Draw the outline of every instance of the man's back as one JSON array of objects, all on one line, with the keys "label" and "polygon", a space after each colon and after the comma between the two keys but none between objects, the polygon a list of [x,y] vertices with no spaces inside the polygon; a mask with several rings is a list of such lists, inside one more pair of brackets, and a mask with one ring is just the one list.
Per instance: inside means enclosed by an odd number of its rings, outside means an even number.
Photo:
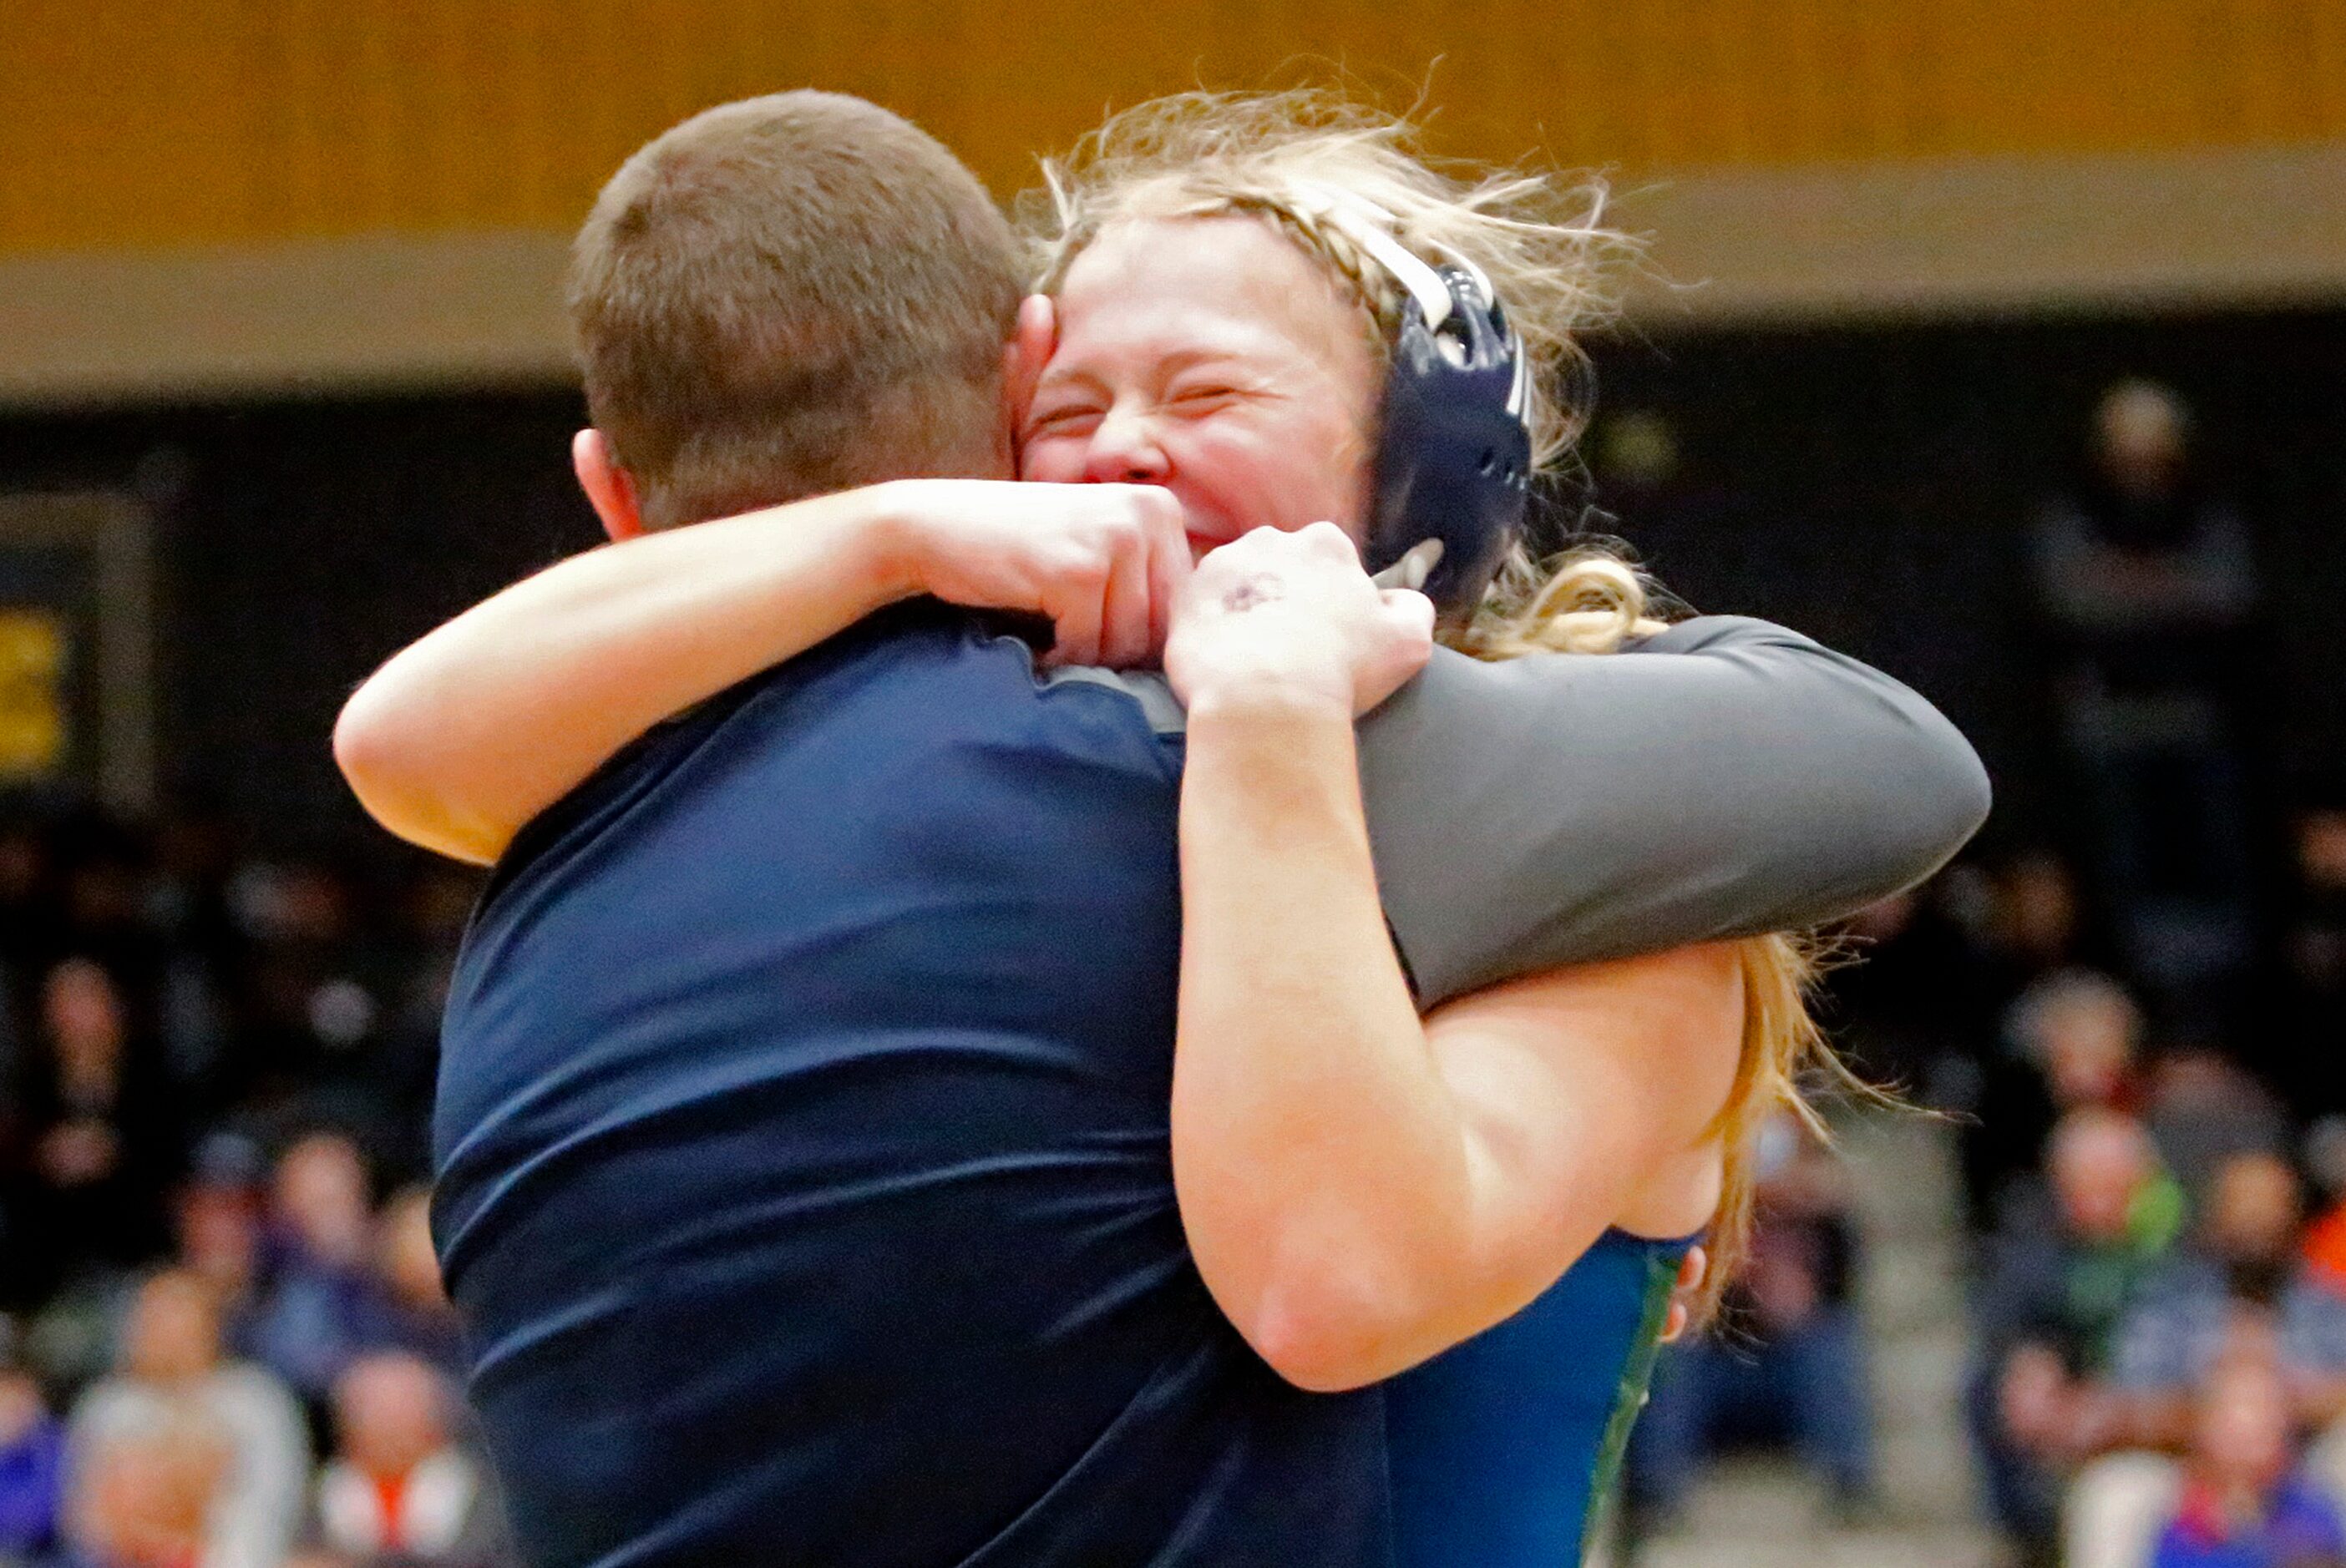
[{"label": "man's back", "polygon": [[1083,685],[1038,688],[1021,648],[979,636],[962,617],[917,609],[888,616],[655,734],[536,825],[507,859],[469,938],[450,1005],[437,1126],[441,1253],[476,1351],[474,1390],[533,1559],[541,1563],[1377,1563],[1384,1551],[1383,1460],[1378,1396],[1309,1397],[1276,1380],[1213,1308],[1183,1247],[1166,1140],[1178,929],[1174,835],[1178,763],[1127,697]]}]

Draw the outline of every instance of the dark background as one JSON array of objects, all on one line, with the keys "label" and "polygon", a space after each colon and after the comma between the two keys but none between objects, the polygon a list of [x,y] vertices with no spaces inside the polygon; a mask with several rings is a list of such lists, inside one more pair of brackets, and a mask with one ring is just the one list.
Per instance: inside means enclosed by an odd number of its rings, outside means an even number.
[{"label": "dark background", "polygon": [[[2238,501],[2259,537],[2268,598],[2267,788],[2294,796],[2346,769],[2346,650],[2332,633],[2346,588],[2346,312],[1654,335],[1599,345],[1600,410],[1659,412],[1678,429],[1685,462],[1658,493],[1601,487],[1596,497],[1663,579],[1696,607],[1777,618],[1884,667],[1933,698],[1974,738],[1997,779],[2000,807],[1985,847],[1993,850],[2064,836],[2062,792],[2046,762],[2021,535],[2034,509],[2071,473],[2095,397],[2119,375],[2150,375],[2173,384],[2198,412],[2205,469]],[[157,517],[158,744],[164,799],[201,799],[254,825],[265,843],[369,854],[378,841],[333,775],[326,739],[342,698],[382,657],[471,601],[600,537],[567,473],[567,438],[583,416],[575,392],[551,390],[0,417],[0,490],[127,489],[145,497]]]}]

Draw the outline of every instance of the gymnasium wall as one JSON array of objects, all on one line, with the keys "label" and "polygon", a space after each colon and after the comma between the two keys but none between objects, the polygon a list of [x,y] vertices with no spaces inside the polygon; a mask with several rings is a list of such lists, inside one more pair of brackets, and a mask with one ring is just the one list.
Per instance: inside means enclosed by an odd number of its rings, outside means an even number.
[{"label": "gymnasium wall", "polygon": [[14,0],[2,40],[12,96],[0,146],[0,405],[328,389],[544,382],[567,374],[556,291],[565,238],[625,153],[697,107],[751,93],[811,83],[875,97],[935,130],[1005,194],[1033,182],[1035,152],[1066,146],[1112,105],[1188,86],[1291,80],[1336,65],[1396,103],[1427,88],[1443,150],[1612,170],[1624,223],[1654,235],[1660,275],[1632,304],[1657,329],[1828,318],[2346,300],[2346,8],[2328,0],[2141,0],[2048,5],[2006,0],[1501,0],[1465,8],[1417,0],[980,5],[963,0],[862,6],[722,0],[175,0],[171,5]]},{"label": "gymnasium wall", "polygon": [[874,97],[928,126],[1005,193],[1030,181],[1034,152],[1064,145],[1115,104],[1194,84],[1258,83],[1300,58],[1334,61],[1402,98],[1430,74],[1442,141],[1454,149],[1505,158],[1541,148],[1562,162],[1653,171],[1977,156],[2141,154],[2346,139],[2346,6],[2279,0],[2153,0],[2058,5],[2016,0],[1501,0],[1469,7],[1414,0],[1109,5],[1058,0],[1009,7],[957,0],[857,6],[730,0],[176,0],[168,5],[15,0],[9,9],[11,111],[0,119],[0,252],[103,249],[402,232],[570,228],[616,162],[658,129],[711,102],[810,83]]}]

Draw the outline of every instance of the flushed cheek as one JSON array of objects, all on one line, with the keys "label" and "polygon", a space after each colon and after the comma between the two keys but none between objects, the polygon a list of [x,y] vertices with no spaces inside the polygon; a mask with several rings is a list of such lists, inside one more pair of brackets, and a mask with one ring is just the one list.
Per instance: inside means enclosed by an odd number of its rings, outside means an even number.
[{"label": "flushed cheek", "polygon": [[1028,441],[1020,452],[1019,478],[1030,482],[1051,483],[1074,483],[1083,478],[1084,454],[1081,443],[1065,439],[1039,438]]},{"label": "flushed cheek", "polygon": [[1245,515],[1247,527],[1270,526],[1293,531],[1321,521],[1333,521],[1353,533],[1354,491],[1346,475],[1331,472],[1316,462],[1312,443],[1307,437],[1279,448],[1249,454],[1249,461],[1224,464],[1216,487],[1229,510]]}]

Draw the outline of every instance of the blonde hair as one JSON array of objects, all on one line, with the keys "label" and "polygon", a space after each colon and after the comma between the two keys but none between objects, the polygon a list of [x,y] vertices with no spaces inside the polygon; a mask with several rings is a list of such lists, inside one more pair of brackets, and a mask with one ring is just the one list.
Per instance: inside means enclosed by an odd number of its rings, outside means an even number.
[{"label": "blonde hair", "polygon": [[1551,466],[1567,455],[1586,417],[1589,365],[1577,337],[1612,314],[1609,272],[1638,247],[1603,223],[1606,189],[1596,178],[1566,180],[1545,172],[1434,164],[1424,156],[1417,125],[1328,90],[1299,89],[1262,93],[1192,92],[1158,98],[1113,115],[1063,159],[1045,160],[1046,191],[1020,199],[1020,221],[1037,248],[1038,289],[1056,290],[1076,258],[1104,230],[1120,223],[1250,214],[1261,218],[1325,265],[1373,320],[1381,352],[1398,326],[1402,290],[1328,214],[1330,192],[1383,217],[1394,239],[1421,258],[1464,257],[1487,275],[1529,354],[1533,374],[1526,416],[1535,468]]},{"label": "blonde hair", "polygon": [[[1076,257],[1105,230],[1119,223],[1256,215],[1320,261],[1368,314],[1380,351],[1391,343],[1403,291],[1338,223],[1326,221],[1331,191],[1382,217],[1399,243],[1422,258],[1463,258],[1484,272],[1526,350],[1533,371],[1526,412],[1535,468],[1552,471],[1564,464],[1586,418],[1591,377],[1579,334],[1612,318],[1610,274],[1638,253],[1637,241],[1604,225],[1606,187],[1592,178],[1570,182],[1539,171],[1434,165],[1423,155],[1417,126],[1332,92],[1308,90],[1245,94],[1191,92],[1158,99],[1114,115],[1064,159],[1045,162],[1046,191],[1021,199],[1020,222],[1036,247],[1037,289],[1058,288]],[[1747,1248],[1753,1199],[1750,1145],[1760,1125],[1785,1108],[1821,1138],[1826,1129],[1801,1085],[1810,1070],[1871,1095],[1832,1053],[1807,1007],[1819,947],[1805,938],[1775,933],[1739,942],[1746,1013],[1737,1076],[1711,1129],[1726,1148],[1726,1181],[1708,1244],[1713,1259],[1699,1310],[1708,1316]],[[1460,651],[1494,662],[1537,652],[1603,654],[1659,627],[1652,588],[1628,561],[1604,548],[1584,548],[1541,567],[1518,546],[1468,622],[1443,634]]]},{"label": "blonde hair", "polygon": [[[1708,1129],[1722,1143],[1725,1166],[1721,1197],[1706,1242],[1711,1263],[1695,1314],[1699,1320],[1712,1316],[1748,1251],[1756,1183],[1751,1166],[1755,1135],[1777,1112],[1789,1111],[1821,1143],[1831,1138],[1808,1087],[1813,1080],[1869,1104],[1891,1104],[1889,1096],[1857,1076],[1834,1052],[1808,1005],[1827,945],[1809,934],[1780,932],[1741,939],[1737,945],[1744,993],[1744,1018],[1738,1067],[1729,1095]],[[1510,566],[1471,623],[1444,636],[1454,647],[1480,659],[1498,661],[1536,653],[1600,654],[1617,651],[1628,638],[1660,630],[1647,582],[1628,561],[1599,545],[1561,555],[1543,575],[1525,566]]]}]

